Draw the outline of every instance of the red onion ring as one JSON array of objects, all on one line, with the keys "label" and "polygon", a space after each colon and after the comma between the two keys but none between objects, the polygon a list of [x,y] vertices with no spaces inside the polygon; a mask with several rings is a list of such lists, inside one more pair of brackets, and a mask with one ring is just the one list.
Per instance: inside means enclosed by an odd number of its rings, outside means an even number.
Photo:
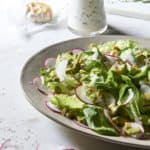
[{"label": "red onion ring", "polygon": [[45,100],[45,106],[52,111],[56,113],[61,113],[61,112],[55,105],[51,103],[51,101],[50,97],[54,96],[53,95],[49,95]]},{"label": "red onion ring", "polygon": [[56,58],[47,58],[44,63],[45,68],[49,68],[54,66],[56,61]]},{"label": "red onion ring", "polygon": [[84,49],[80,48],[76,48],[71,50],[73,53],[74,54],[79,54],[79,53],[84,51]]},{"label": "red onion ring", "polygon": [[34,78],[33,79],[31,83],[40,93],[46,96],[48,96],[48,95],[53,93],[47,90],[46,92],[46,89],[41,89],[45,87],[41,84],[41,80],[40,77],[36,77]]},{"label": "red onion ring", "polygon": [[32,84],[41,94],[48,96],[48,93],[47,93],[39,87],[38,81],[39,82],[40,81],[40,77],[35,77],[34,79],[33,77]]},{"label": "red onion ring", "polygon": [[87,97],[85,96],[87,95],[83,95],[82,85],[78,87],[75,89],[75,94],[79,100],[81,100],[83,103],[91,105],[99,104],[101,100],[101,99],[94,103],[92,103],[90,99]]},{"label": "red onion ring", "polygon": [[109,59],[116,60],[121,59],[117,56],[115,56],[113,55],[108,53],[104,53],[105,56]]}]

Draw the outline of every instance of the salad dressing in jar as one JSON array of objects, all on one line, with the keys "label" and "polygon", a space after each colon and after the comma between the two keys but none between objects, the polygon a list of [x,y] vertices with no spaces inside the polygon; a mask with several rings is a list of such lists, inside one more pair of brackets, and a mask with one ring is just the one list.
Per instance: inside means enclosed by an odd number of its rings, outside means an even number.
[{"label": "salad dressing in jar", "polygon": [[102,33],[107,29],[106,18],[104,8],[103,0],[70,0],[69,6],[68,19],[68,25],[69,29],[70,29],[74,32],[78,33],[79,34],[89,35],[98,33]]}]

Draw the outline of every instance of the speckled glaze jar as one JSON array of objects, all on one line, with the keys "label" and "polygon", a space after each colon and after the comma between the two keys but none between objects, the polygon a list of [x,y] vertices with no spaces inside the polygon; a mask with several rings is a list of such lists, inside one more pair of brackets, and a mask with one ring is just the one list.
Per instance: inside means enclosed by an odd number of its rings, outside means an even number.
[{"label": "speckled glaze jar", "polygon": [[70,29],[74,32],[78,33],[79,34],[86,35],[90,35],[99,33],[103,33],[107,28],[106,18],[104,8],[104,4],[103,0],[69,0],[70,4],[69,2],[68,21],[68,25],[69,29]]}]

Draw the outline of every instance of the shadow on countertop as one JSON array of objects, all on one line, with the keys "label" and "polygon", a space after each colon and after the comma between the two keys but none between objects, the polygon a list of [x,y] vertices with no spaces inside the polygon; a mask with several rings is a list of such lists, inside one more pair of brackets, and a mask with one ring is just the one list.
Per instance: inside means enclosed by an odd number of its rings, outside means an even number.
[{"label": "shadow on countertop", "polygon": [[126,35],[117,29],[109,25],[108,26],[108,27],[104,34],[105,35]]}]

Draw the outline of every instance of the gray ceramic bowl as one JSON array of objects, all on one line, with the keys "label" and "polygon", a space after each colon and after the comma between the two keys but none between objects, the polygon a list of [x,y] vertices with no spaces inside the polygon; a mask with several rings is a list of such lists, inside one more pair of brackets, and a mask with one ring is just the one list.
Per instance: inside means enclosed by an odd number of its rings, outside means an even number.
[{"label": "gray ceramic bowl", "polygon": [[44,49],[37,53],[29,59],[23,68],[21,76],[21,84],[24,92],[27,99],[31,104],[34,107],[43,114],[49,118],[65,126],[85,135],[96,138],[100,140],[102,140],[114,143],[128,145],[136,147],[138,147],[150,149],[150,140],[137,140],[132,138],[120,137],[103,136],[96,133],[88,129],[79,126],[72,121],[58,114],[51,111],[46,107],[45,108],[44,99],[45,97],[36,90],[30,83],[34,77],[39,75],[39,71],[40,69],[43,65],[45,59],[49,57],[55,57],[60,53],[71,49],[80,47],[85,49],[90,42],[99,43],[111,40],[124,39],[132,39],[138,41],[141,46],[143,47],[150,48],[150,44],[148,40],[137,39],[132,37],[126,36],[98,36],[94,37],[90,37],[80,38],[62,42],[57,44],[52,45]]}]

